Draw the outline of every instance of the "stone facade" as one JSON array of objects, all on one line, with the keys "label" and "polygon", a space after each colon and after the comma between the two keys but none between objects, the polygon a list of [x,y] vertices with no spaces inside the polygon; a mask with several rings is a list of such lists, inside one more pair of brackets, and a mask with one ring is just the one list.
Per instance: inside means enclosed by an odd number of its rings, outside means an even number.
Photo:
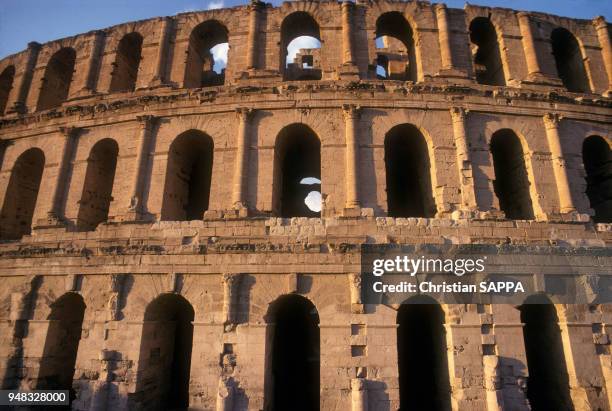
[{"label": "stone facade", "polygon": [[[528,251],[542,246],[561,254],[587,253],[579,265],[581,274],[612,274],[611,120],[612,54],[608,25],[602,17],[591,21],[471,5],[455,10],[438,3],[381,1],[351,3],[294,1],[275,7],[262,3],[133,22],[43,44],[30,43],[26,51],[0,59],[0,278],[0,375],[5,389],[72,388],[74,410],[150,410],[154,409],[233,410],[305,409],[374,411],[402,409],[519,410],[538,409],[554,396],[555,409],[612,409],[612,359],[607,324],[612,321],[612,308],[605,304],[520,306],[475,304],[421,306],[414,314],[403,306],[362,304],[360,293],[360,245],[382,243],[425,244],[484,244],[516,250],[507,257],[508,271],[530,277],[542,291],[547,276],[567,274],[562,266],[551,266],[548,255]],[[285,65],[284,48],[295,36],[314,36],[322,43],[313,60],[321,79],[293,81]],[[394,50],[392,38],[403,43],[390,80],[378,78],[376,37],[386,37],[384,53]],[[211,46],[229,42],[228,62],[223,74],[212,71]],[[320,190],[321,212],[303,207],[304,193]],[[303,176],[321,180],[307,189],[299,184]],[[421,359],[410,357],[408,347],[426,351]],[[295,360],[294,375],[282,364]],[[551,382],[548,367],[559,375]]]}]

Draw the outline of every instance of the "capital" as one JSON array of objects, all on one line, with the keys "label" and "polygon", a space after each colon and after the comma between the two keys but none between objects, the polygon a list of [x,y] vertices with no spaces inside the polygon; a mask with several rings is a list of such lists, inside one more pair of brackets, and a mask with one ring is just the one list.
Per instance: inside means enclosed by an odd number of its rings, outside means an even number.
[{"label": "capital", "polygon": [[434,10],[435,8],[436,13],[442,13],[446,12],[447,8],[446,4],[442,3],[438,3],[434,5]]},{"label": "capital", "polygon": [[596,16],[592,21],[593,26],[598,30],[607,30],[608,26],[608,24],[603,16]]},{"label": "capital", "polygon": [[249,8],[252,10],[257,11],[261,9],[264,5],[265,3],[259,0],[250,0]]},{"label": "capital", "polygon": [[137,120],[142,128],[147,128],[152,126],[155,121],[156,121],[157,117],[153,115],[141,115],[136,117]]},{"label": "capital", "polygon": [[450,111],[451,113],[452,121],[455,122],[464,122],[466,118],[467,112],[464,108],[460,107],[452,107]]},{"label": "capital", "polygon": [[251,120],[255,111],[254,109],[242,107],[239,107],[235,109],[235,111],[238,117],[241,121],[247,122]]},{"label": "capital", "polygon": [[528,23],[530,22],[530,15],[528,12],[522,11],[517,11],[516,14],[519,20],[519,22]]},{"label": "capital", "polygon": [[222,281],[223,285],[225,285],[231,287],[235,281],[238,275],[239,274],[233,273],[223,273],[222,276]]},{"label": "capital", "polygon": [[356,119],[360,117],[362,109],[361,107],[353,104],[343,104],[342,108],[344,113],[345,119]]},{"label": "capital", "polygon": [[58,132],[59,130],[59,133],[66,137],[70,137],[76,135],[80,129],[81,128],[75,127],[59,127]]},{"label": "capital", "polygon": [[41,44],[35,41],[33,41],[28,43],[28,49],[37,50],[39,50],[41,48]]},{"label": "capital", "polygon": [[349,9],[353,7],[354,5],[354,3],[352,1],[348,0],[344,0],[342,3],[342,7],[346,9]]},{"label": "capital", "polygon": [[545,125],[547,129],[558,128],[560,122],[562,118],[561,116],[560,116],[556,113],[546,113],[543,118],[544,120]]}]

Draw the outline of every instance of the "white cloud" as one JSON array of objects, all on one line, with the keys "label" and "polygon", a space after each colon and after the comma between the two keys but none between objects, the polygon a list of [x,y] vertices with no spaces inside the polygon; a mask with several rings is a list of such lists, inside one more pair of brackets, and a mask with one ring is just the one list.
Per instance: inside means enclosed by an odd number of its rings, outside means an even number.
[{"label": "white cloud", "polygon": [[220,9],[224,7],[224,1],[222,0],[211,0],[208,4],[206,8],[207,10]]},{"label": "white cloud", "polygon": [[314,177],[304,177],[300,182],[300,184],[308,185],[317,184],[321,184],[321,180]]},{"label": "white cloud", "polygon": [[222,69],[226,67],[227,63],[227,57],[229,48],[228,43],[221,43],[211,48],[211,52],[213,56],[214,62],[214,66],[213,68],[215,72],[220,73]]},{"label": "white cloud", "polygon": [[287,48],[288,53],[287,58],[287,63],[291,63],[300,49],[313,48],[320,48],[321,46],[320,42],[316,38],[309,36],[301,36],[296,38],[290,42]]},{"label": "white cloud", "polygon": [[310,191],[304,201],[307,207],[312,211],[316,212],[320,212],[321,210],[321,204],[322,200],[321,193],[317,191]]}]

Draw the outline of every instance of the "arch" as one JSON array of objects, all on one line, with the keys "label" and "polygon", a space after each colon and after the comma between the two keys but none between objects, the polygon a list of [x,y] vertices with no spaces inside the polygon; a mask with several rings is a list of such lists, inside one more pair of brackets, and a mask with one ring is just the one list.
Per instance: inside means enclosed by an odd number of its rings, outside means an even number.
[{"label": "arch", "polygon": [[381,47],[377,47],[377,63],[383,67],[386,75],[385,79],[417,81],[418,77],[417,63],[415,41],[412,28],[404,16],[400,12],[394,11],[384,13],[377,18],[376,25],[376,32],[375,36],[381,43]]},{"label": "arch", "polygon": [[209,20],[200,24],[193,29],[189,38],[184,79],[184,88],[193,88],[223,85],[225,81],[225,69],[222,69],[220,73],[215,72],[215,61],[214,54],[211,50],[216,46],[228,43],[228,30],[223,24],[216,20]]},{"label": "arch", "polygon": [[[299,123],[294,123],[283,128],[279,133],[276,139],[274,156],[273,207],[274,214],[283,217],[320,217],[320,211],[312,210],[305,201],[311,191],[320,194],[321,186],[321,143],[315,132],[305,124]],[[309,182],[311,178],[317,179]]]},{"label": "arch", "polygon": [[601,136],[590,136],[584,140],[582,148],[582,155],[586,178],[587,185],[586,192],[591,207],[595,213],[593,219],[597,222],[608,223],[612,222],[612,152],[609,145]]},{"label": "arch", "polygon": [[143,38],[138,32],[133,32],[123,36],[118,45],[115,59],[109,91],[112,92],[121,92],[134,91],[138,75],[141,58]]},{"label": "arch", "polygon": [[11,90],[13,86],[14,77],[15,73],[15,68],[12,64],[4,69],[0,75],[0,115],[4,114],[8,101]]},{"label": "arch", "polygon": [[319,409],[320,371],[320,345],[319,316],[315,306],[305,297],[293,294],[281,296],[270,305],[266,318],[267,322],[267,335],[266,340],[269,345],[266,350],[265,409],[270,410],[285,410],[310,411]]},{"label": "arch", "polygon": [[82,326],[86,305],[81,295],[74,292],[69,292],[57,299],[51,306],[51,311],[47,319],[49,323],[40,364],[36,389],[69,390],[71,401],[76,397],[72,385],[75,369],[78,349],[82,331]]},{"label": "arch", "polygon": [[[279,68],[284,80],[320,80],[322,76],[320,65],[320,53],[321,41],[320,26],[312,15],[304,11],[296,11],[285,17],[281,25],[280,57]],[[300,48],[297,52],[297,61],[292,62],[288,61],[290,43],[299,48],[299,40],[303,40],[302,42],[309,45],[307,48]]]},{"label": "arch", "polygon": [[562,80],[564,86],[571,92],[584,93],[590,91],[589,82],[584,64],[584,58],[578,41],[570,31],[560,27],[553,30],[551,34],[552,53],[554,57],[559,78]]},{"label": "arch", "polygon": [[552,409],[562,411],[568,411],[573,410],[569,389],[569,380],[562,343],[558,317],[554,306],[546,296],[539,294],[527,298],[519,308],[521,321],[524,325],[523,332],[529,377],[527,384],[527,397],[533,411]]},{"label": "arch", "polygon": [[43,82],[38,101],[37,110],[45,110],[59,107],[68,97],[75,66],[76,54],[75,50],[69,47],[61,49],[54,54],[48,62],[45,71]]},{"label": "arch", "polygon": [[399,374],[400,410],[451,410],[450,382],[446,343],[445,316],[441,306],[432,298],[425,296],[416,296],[410,298],[400,306],[397,316],[397,345]]},{"label": "arch", "polygon": [[478,17],[473,19],[469,27],[470,35],[470,41],[476,46],[473,50],[473,59],[477,82],[481,84],[503,86],[506,84],[497,33],[490,19],[483,17]]},{"label": "arch", "polygon": [[208,210],[212,173],[214,144],[211,137],[198,130],[189,130],[179,135],[170,146],[167,167],[161,216],[161,220],[184,221],[203,219],[204,211]]},{"label": "arch", "polygon": [[4,240],[11,240],[20,239],[23,235],[27,235],[31,233],[31,226],[39,191],[45,164],[45,157],[43,151],[37,148],[31,148],[20,155],[14,164],[9,182],[7,188],[2,208],[0,228],[0,238]]},{"label": "arch", "polygon": [[142,403],[143,409],[186,409],[189,405],[189,386],[193,337],[193,324],[195,313],[191,304],[183,297],[177,294],[162,294],[147,305],[144,316],[138,368],[139,384],[146,383],[146,387],[138,387],[139,399]]},{"label": "arch", "polygon": [[433,197],[430,158],[426,139],[418,128],[411,124],[400,124],[389,130],[385,137],[385,160],[387,192],[388,215],[394,217],[433,217],[436,213],[436,205]]},{"label": "arch", "polygon": [[529,189],[530,185],[525,159],[521,142],[518,136],[510,129],[503,129],[495,132],[491,138],[490,147],[493,159],[495,178],[493,183],[495,193],[499,201],[500,208],[505,214],[508,219],[534,219],[534,211]]},{"label": "arch", "polygon": [[87,160],[87,168],[81,198],[79,202],[79,209],[77,219],[77,227],[82,230],[94,230],[102,222],[107,220],[110,206],[112,199],[112,192],[116,169],[119,148],[115,140],[107,138],[99,141],[94,145]]}]

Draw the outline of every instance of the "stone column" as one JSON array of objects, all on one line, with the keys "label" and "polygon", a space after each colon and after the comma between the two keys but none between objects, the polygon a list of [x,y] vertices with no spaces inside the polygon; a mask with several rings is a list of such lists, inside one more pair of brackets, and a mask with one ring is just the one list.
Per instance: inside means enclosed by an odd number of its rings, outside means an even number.
[{"label": "stone column", "polygon": [[249,7],[249,17],[247,59],[247,69],[258,69],[258,54],[259,50],[258,46],[259,36],[259,24],[258,24],[260,12],[264,4],[258,0],[251,0],[251,3]]},{"label": "stone column", "polygon": [[25,67],[16,85],[18,92],[16,99],[12,106],[8,111],[8,113],[24,113],[27,111],[26,102],[38,56],[42,44],[35,42],[30,42],[28,45],[26,61]]},{"label": "stone column", "polygon": [[603,16],[597,16],[593,21],[598,37],[599,41],[602,51],[602,56],[604,61],[604,65],[607,73],[608,79],[608,92],[612,92],[612,47],[608,27],[608,25]]},{"label": "stone column", "polygon": [[249,149],[248,151],[249,141],[249,124],[253,113],[253,109],[239,108],[235,110],[239,120],[236,144],[236,153],[232,188],[231,207],[234,209],[248,209],[247,202],[247,193],[248,163]]},{"label": "stone column", "polygon": [[499,366],[499,357],[496,355],[483,355],[483,371],[484,385],[486,392],[487,411],[500,411],[504,409],[504,405],[503,394],[501,390],[501,378]]},{"label": "stone column", "polygon": [[136,160],[136,169],[133,175],[131,185],[130,198],[127,213],[129,219],[136,220],[143,217],[146,212],[146,206],[143,201],[143,197],[145,173],[148,162],[148,157],[149,142],[151,138],[152,131],[155,125],[156,117],[151,115],[145,115],[136,117],[140,124],[140,132],[137,145]]},{"label": "stone column", "polygon": [[466,211],[476,211],[477,207],[473,175],[470,158],[469,148],[467,143],[466,128],[466,112],[463,108],[457,107],[451,107],[451,113],[453,128],[454,138],[456,149],[457,166],[459,172],[461,195],[461,210]]},{"label": "stone column", "polygon": [[234,386],[233,381],[229,378],[221,378],[219,381],[216,406],[216,411],[233,411]]},{"label": "stone column", "polygon": [[551,155],[553,168],[559,199],[561,213],[567,213],[576,211],[572,200],[566,166],[560,141],[559,128],[560,117],[556,114],[552,113],[547,113],[543,118],[546,130],[546,134]]},{"label": "stone column", "polygon": [[153,78],[151,81],[150,86],[157,86],[165,84],[166,61],[168,52],[170,26],[173,18],[167,17],[163,17],[161,21],[161,28],[159,40],[158,50],[155,73]]},{"label": "stone column", "polygon": [[368,400],[367,383],[364,378],[353,378],[351,381],[351,386],[352,396],[351,400],[352,404],[351,411],[368,411]]},{"label": "stone column", "polygon": [[355,314],[364,314],[364,307],[362,299],[361,290],[361,273],[349,273],[348,276],[350,293],[351,303],[351,312]]},{"label": "stone column", "polygon": [[454,68],[452,57],[451,38],[448,20],[447,8],[445,4],[436,4],[434,7],[435,9],[439,34],[440,51],[441,53],[442,69],[453,70]]},{"label": "stone column", "polygon": [[89,56],[84,70],[86,76],[85,83],[82,89],[77,92],[77,96],[85,96],[91,94],[95,91],[95,86],[99,65],[99,60],[104,42],[105,32],[98,30],[92,33],[93,37]]},{"label": "stone column", "polygon": [[348,104],[343,106],[343,110],[345,119],[345,131],[346,151],[345,160],[346,164],[345,179],[346,183],[345,206],[346,209],[354,209],[360,207],[359,182],[358,170],[359,160],[359,149],[357,131],[357,124],[360,117],[361,108],[354,105]]},{"label": "stone column", "polygon": [[346,0],[342,2],[342,35],[343,57],[343,64],[355,64],[355,61],[353,49],[353,27],[352,14],[354,6],[352,2]]},{"label": "stone column", "polygon": [[238,275],[233,273],[225,273],[222,275],[223,297],[223,311],[224,323],[226,331],[229,331],[233,329],[234,325],[233,298],[233,288],[236,281]]},{"label": "stone column", "polygon": [[62,138],[62,148],[60,160],[58,164],[58,169],[54,183],[53,190],[53,195],[50,209],[47,213],[47,222],[38,222],[38,225],[59,226],[64,224],[63,205],[68,185],[67,181],[72,165],[70,161],[73,155],[78,137],[79,129],[72,127],[60,127],[60,131]]},{"label": "stone column", "polygon": [[522,42],[527,64],[528,74],[531,77],[535,77],[542,76],[541,68],[537,56],[534,37],[533,34],[529,14],[525,12],[518,12],[517,14],[520,31],[522,38]]}]

